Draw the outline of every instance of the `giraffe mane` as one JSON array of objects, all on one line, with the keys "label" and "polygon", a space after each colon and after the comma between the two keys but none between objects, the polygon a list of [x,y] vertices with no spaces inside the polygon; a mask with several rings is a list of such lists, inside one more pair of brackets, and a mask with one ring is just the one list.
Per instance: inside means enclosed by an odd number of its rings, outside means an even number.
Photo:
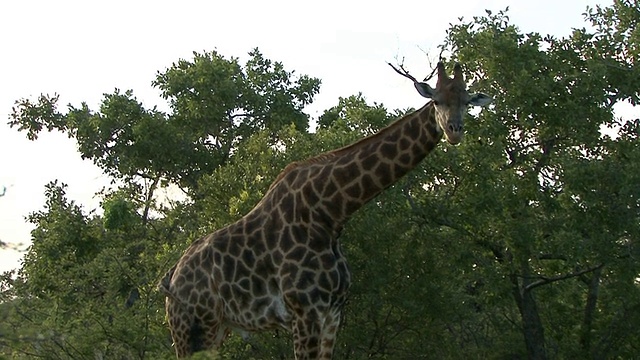
[{"label": "giraffe mane", "polygon": [[304,160],[296,161],[290,163],[280,172],[276,178],[269,187],[269,191],[278,183],[290,172],[297,168],[311,164],[319,163],[325,160],[333,158],[336,156],[336,152],[352,145],[355,145],[355,143],[348,146],[334,150],[332,150]]}]

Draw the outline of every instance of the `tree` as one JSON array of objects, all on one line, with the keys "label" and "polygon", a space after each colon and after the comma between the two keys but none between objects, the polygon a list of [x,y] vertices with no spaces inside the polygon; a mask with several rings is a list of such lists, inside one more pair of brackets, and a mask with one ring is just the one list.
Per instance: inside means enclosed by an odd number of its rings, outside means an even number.
[{"label": "tree", "polygon": [[[457,59],[486,81],[478,83],[497,97],[493,111],[480,116],[475,126],[471,127],[465,144],[452,152],[459,159],[444,182],[451,195],[440,225],[452,227],[460,241],[475,245],[474,260],[467,271],[484,284],[486,294],[494,293],[505,301],[508,297],[515,303],[526,350],[510,349],[535,360],[558,356],[599,358],[616,356],[627,357],[637,352],[638,332],[627,328],[629,316],[640,304],[628,294],[640,291],[636,279],[640,271],[640,263],[633,259],[638,250],[639,206],[637,199],[637,156],[637,119],[615,119],[612,109],[617,102],[628,101],[637,106],[640,72],[635,63],[638,53],[638,34],[625,26],[640,21],[637,1],[616,1],[612,7],[588,9],[586,16],[595,28],[594,34],[578,28],[569,38],[559,39],[534,33],[521,34],[502,11],[451,27],[446,43]],[[601,126],[621,129],[619,135],[613,139],[601,133]],[[505,284],[487,286],[487,279],[501,279]],[[436,200],[436,193],[430,193],[428,204]],[[611,331],[620,326],[628,332]]]},{"label": "tree", "polygon": [[146,109],[133,95],[131,90],[122,93],[117,89],[111,94],[105,94],[99,110],[94,113],[84,102],[78,107],[69,104],[66,115],[57,111],[59,95],[42,95],[34,102],[28,99],[17,100],[9,124],[27,132],[27,138],[34,140],[42,129],[63,131],[77,140],[81,157],[90,159],[110,176],[127,181],[143,178],[148,181],[149,192],[141,201],[149,202],[160,179],[179,185],[190,195],[196,195],[198,180],[229,160],[238,144],[261,129],[269,129],[273,132],[292,123],[301,130],[306,131],[308,127],[308,116],[301,110],[310,103],[319,89],[320,81],[305,75],[295,76],[293,71],[286,71],[282,63],[265,59],[257,48],[248,53],[250,57],[243,68],[237,58],[228,59],[214,51],[202,54],[194,52],[193,60],[180,60],[162,73],[158,73],[152,85],[160,90],[163,98],[169,101],[171,112],[166,114],[155,109]]},{"label": "tree", "polygon": [[[466,140],[459,146],[440,145],[419,167],[356,214],[342,232],[341,240],[355,277],[335,355],[344,359],[449,358],[634,358],[640,342],[640,201],[640,119],[616,118],[613,108],[622,101],[638,105],[638,2],[617,0],[610,6],[586,10],[591,30],[577,29],[566,39],[521,32],[502,11],[452,25],[443,47],[470,72],[468,82],[495,97],[492,107],[468,119]],[[64,185],[48,184],[45,208],[29,217],[35,226],[33,242],[20,273],[0,277],[0,356],[63,358],[169,358],[172,354],[160,296],[154,289],[157,281],[191,241],[245,215],[259,200],[285,165],[350,143],[381,128],[403,111],[389,111],[381,104],[368,104],[363,94],[340,99],[318,119],[318,131],[308,134],[302,107],[311,100],[320,81],[293,75],[254,51],[244,67],[213,52],[176,63],[154,81],[171,105],[171,114],[145,109],[129,92],[106,95],[99,112],[72,108],[65,115],[56,111],[55,98],[44,96],[35,102],[19,101],[11,121],[33,137],[44,129],[61,129],[87,145],[84,154],[120,179],[148,179],[147,183],[104,193],[103,214],[87,213],[66,198]],[[218,356],[225,359],[274,359],[291,357],[290,338],[276,332],[258,335],[246,342],[236,335],[228,340]],[[153,201],[153,189],[165,182],[180,184],[191,198],[166,204]],[[154,135],[167,148],[158,150]],[[103,147],[91,152],[92,141]]]},{"label": "tree", "polygon": [[388,113],[385,107],[381,104],[368,105],[362,93],[345,98],[339,98],[337,105],[326,110],[319,118],[318,123],[320,129],[327,129],[331,128],[338,129],[344,132],[351,131],[360,138],[374,133],[390,123],[394,119],[400,115],[399,113],[393,114]]},{"label": "tree", "polygon": [[[92,112],[84,102],[79,108],[70,105],[67,113],[57,112],[57,96],[42,95],[34,102],[25,98],[16,102],[10,124],[24,130],[33,141],[43,129],[64,131],[77,141],[82,157],[91,159],[108,174],[121,181],[121,188],[103,192],[103,215],[85,214],[81,207],[66,199],[65,186],[54,182],[46,186],[46,208],[30,215],[29,220],[35,227],[23,266],[17,274],[7,273],[2,276],[2,306],[8,316],[0,329],[0,353],[17,358],[35,356],[51,358],[161,358],[171,354],[168,330],[164,323],[163,298],[156,290],[157,281],[174,258],[196,234],[201,235],[202,223],[190,228],[187,218],[201,206],[198,182],[228,164],[235,164],[234,157],[253,134],[260,134],[270,146],[278,142],[277,136],[283,128],[306,132],[308,119],[301,109],[312,100],[319,87],[319,80],[286,71],[281,63],[265,59],[256,48],[243,68],[235,57],[229,60],[215,52],[194,55],[194,61],[181,60],[163,73],[159,73],[154,84],[171,104],[171,114],[145,108],[130,92],[106,94],[98,112]],[[178,184],[192,199],[164,204],[154,197],[157,189],[168,184]]]},{"label": "tree", "polygon": [[[147,239],[142,236],[145,231],[140,216],[127,205],[123,206],[116,201],[104,202],[109,226],[103,228],[101,219],[85,215],[80,207],[66,199],[65,186],[54,182],[47,185],[45,210],[32,213],[28,220],[36,226],[32,236],[32,244],[28,249],[22,267],[15,276],[9,273],[2,276],[3,292],[2,305],[8,313],[4,325],[7,334],[15,334],[0,341],[1,353],[17,358],[41,357],[52,358],[111,358],[116,357],[144,359],[154,352],[161,353],[168,350],[164,334],[163,317],[158,312],[162,299],[155,289],[155,281],[163,260],[159,254],[163,246],[157,239],[158,233],[148,234]],[[171,242],[171,230],[166,228],[156,228]]]}]

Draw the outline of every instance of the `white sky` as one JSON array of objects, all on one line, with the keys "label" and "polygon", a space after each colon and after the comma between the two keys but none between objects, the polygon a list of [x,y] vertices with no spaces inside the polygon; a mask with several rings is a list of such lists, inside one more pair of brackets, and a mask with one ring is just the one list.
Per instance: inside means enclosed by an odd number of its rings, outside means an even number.
[{"label": "white sky", "polygon": [[[392,1],[286,1],[77,1],[0,1],[0,188],[7,186],[6,196],[0,198],[0,239],[5,242],[29,244],[31,227],[24,219],[31,212],[42,209],[44,202],[44,185],[55,179],[68,184],[68,197],[84,206],[86,213],[96,208],[100,200],[93,194],[110,181],[90,161],[81,161],[74,142],[61,133],[43,133],[35,143],[7,125],[14,101],[22,97],[34,98],[43,93],[60,93],[61,111],[68,102],[76,105],[85,100],[93,110],[97,109],[103,93],[130,89],[148,107],[167,108],[151,85],[157,71],[162,71],[181,58],[190,59],[193,51],[203,52],[216,49],[225,56],[246,59],[247,52],[257,46],[267,58],[283,62],[286,69],[320,78],[322,83],[321,91],[308,111],[315,119],[325,109],[336,104],[339,96],[347,96],[361,92],[371,101],[384,103],[389,109],[421,106],[423,101],[408,82],[389,69],[385,62],[404,57],[406,67],[418,78],[427,74],[427,62],[423,50],[430,51],[433,59],[450,23],[456,23],[461,15],[468,19],[489,9],[495,12],[509,6],[509,17],[522,31],[567,36],[572,28],[586,26],[582,15],[587,5],[602,4],[608,6],[612,1],[568,0],[508,1],[504,0]],[[0,250],[0,272],[18,267],[21,253],[10,250]]]}]

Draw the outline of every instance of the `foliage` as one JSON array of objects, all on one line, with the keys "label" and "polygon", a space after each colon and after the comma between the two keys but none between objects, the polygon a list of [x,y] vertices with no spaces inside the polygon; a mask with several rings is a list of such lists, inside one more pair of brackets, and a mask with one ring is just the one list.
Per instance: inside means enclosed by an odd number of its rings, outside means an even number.
[{"label": "foliage", "polygon": [[[623,101],[637,106],[640,81],[638,66],[638,1],[618,0],[608,7],[587,8],[585,17],[592,29],[577,29],[566,39],[521,32],[502,10],[450,26],[444,46],[464,66],[473,87],[495,96],[494,105],[468,120],[466,140],[457,147],[441,144],[421,165],[354,215],[340,237],[355,278],[335,352],[338,359],[492,358],[632,358],[640,352],[640,246],[640,119],[616,117],[612,108]],[[307,133],[308,118],[302,111],[318,91],[319,80],[294,74],[254,50],[243,67],[237,58],[227,59],[214,51],[176,62],[153,81],[170,105],[170,114],[144,108],[131,92],[106,94],[99,111],[93,112],[84,104],[63,114],[56,110],[57,95],[18,101],[11,122],[33,139],[43,129],[64,131],[77,140],[82,153],[115,177],[131,181],[104,196],[101,213],[87,213],[66,197],[65,186],[54,182],[45,188],[46,206],[28,218],[36,226],[21,270],[0,277],[0,358],[172,358],[161,296],[154,285],[190,242],[245,215],[260,199],[280,170],[291,162],[351,143],[384,127],[404,111],[389,111],[381,104],[368,104],[363,94],[341,98],[319,118],[316,133]],[[243,359],[290,359],[292,346],[289,334],[278,331],[254,335],[248,342],[234,334],[218,354],[198,354],[198,358]],[[180,185],[188,199],[162,203],[154,194],[169,183]]]},{"label": "foliage", "polygon": [[[66,199],[65,186],[54,182],[47,185],[45,210],[31,214],[29,221],[36,226],[32,234],[32,243],[27,252],[22,267],[15,277],[4,274],[3,305],[9,314],[5,325],[9,334],[17,334],[3,341],[2,348],[4,354],[17,358],[43,357],[50,358],[143,358],[151,349],[168,348],[165,339],[165,331],[159,311],[161,299],[154,286],[161,258],[156,256],[163,245],[150,240],[159,234],[150,234],[149,240],[143,238],[140,215],[130,214],[125,227],[119,229],[116,223],[107,231],[98,217],[88,216],[75,204]],[[163,235],[167,242],[172,239]],[[162,229],[164,235],[171,233]]]},{"label": "foliage", "polygon": [[295,76],[293,72],[285,70],[283,64],[264,58],[258,49],[254,49],[245,65],[241,66],[237,58],[228,59],[214,51],[202,54],[194,52],[192,60],[180,60],[162,73],[158,73],[152,84],[170,104],[171,112],[166,114],[154,108],[148,110],[133,95],[131,89],[122,93],[117,89],[111,94],[105,94],[99,110],[95,113],[84,102],[78,107],[69,104],[65,115],[57,110],[58,95],[40,95],[36,102],[26,99],[17,100],[9,124],[27,132],[28,139],[36,139],[39,132],[45,129],[63,131],[77,140],[81,157],[90,159],[108,174],[126,181],[139,178],[155,181],[162,179],[181,186],[195,195],[198,180],[229,160],[238,144],[261,129],[277,130],[292,123],[300,130],[308,129],[308,116],[301,111],[309,104],[319,89],[320,81],[305,75]]},{"label": "foliage", "polygon": [[351,131],[360,136],[372,134],[386,125],[397,116],[388,113],[385,107],[379,103],[372,106],[367,105],[362,93],[345,98],[340,98],[337,105],[325,111],[320,117],[318,121],[319,128],[324,129],[334,128],[343,131]]},{"label": "foliage", "polygon": [[[476,278],[504,279],[504,287],[492,285],[491,293],[502,287],[501,302],[514,301],[519,317],[515,330],[521,330],[528,357],[539,359],[550,357],[628,357],[637,352],[638,331],[612,334],[610,329],[626,326],[618,314],[627,314],[640,305],[637,301],[617,301],[639,291],[637,280],[640,264],[637,260],[639,227],[637,160],[632,158],[639,150],[637,144],[638,119],[614,119],[612,106],[624,100],[637,105],[640,77],[634,60],[637,52],[637,34],[614,27],[621,22],[639,20],[637,3],[617,1],[611,9],[587,9],[587,16],[597,30],[593,35],[580,28],[567,39],[520,33],[502,12],[452,27],[446,40],[458,59],[476,71],[474,76],[497,97],[492,113],[483,113],[470,131],[466,144],[455,151],[460,160],[451,170],[452,179],[446,186],[455,196],[448,206],[447,217],[454,217],[457,241],[475,245],[472,271]],[[612,138],[599,132],[602,127],[621,129],[617,137]],[[621,47],[608,47],[609,42]]]},{"label": "foliage", "polygon": [[0,334],[18,334],[13,336],[0,335],[0,353],[16,358],[39,356],[51,358],[162,358],[171,354],[168,330],[164,322],[163,297],[155,290],[158,280],[195,234],[202,235],[201,223],[190,228],[189,217],[204,202],[189,200],[165,203],[157,198],[157,190],[176,183],[194,200],[200,196],[197,189],[200,178],[214,174],[219,167],[242,162],[230,160],[235,156],[248,157],[249,153],[240,149],[255,132],[269,144],[275,143],[281,128],[305,132],[308,126],[308,118],[301,109],[311,102],[319,87],[319,80],[285,70],[283,64],[264,58],[256,48],[242,67],[237,58],[227,59],[215,52],[195,54],[193,61],[181,60],[163,73],[159,73],[154,84],[171,105],[171,114],[146,109],[130,92],[106,94],[98,112],[91,111],[86,104],[76,107],[70,105],[66,115],[57,111],[58,96],[42,95],[34,102],[25,98],[17,101],[9,124],[27,132],[27,137],[34,140],[41,130],[61,130],[77,140],[82,157],[91,159],[107,173],[123,181],[121,188],[103,193],[102,215],[84,213],[80,207],[66,199],[65,186],[54,182],[47,185],[45,210],[35,212],[27,219],[36,227],[22,267],[17,274],[7,273],[2,278],[2,307],[7,319],[0,328]]}]

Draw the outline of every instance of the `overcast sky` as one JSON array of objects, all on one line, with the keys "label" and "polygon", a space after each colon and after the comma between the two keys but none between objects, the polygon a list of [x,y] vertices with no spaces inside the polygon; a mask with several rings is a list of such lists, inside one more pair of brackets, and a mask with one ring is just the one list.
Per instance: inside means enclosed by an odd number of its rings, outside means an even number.
[{"label": "overcast sky", "polygon": [[[36,142],[26,140],[25,134],[6,126],[14,101],[20,98],[34,98],[43,93],[60,93],[60,104],[80,104],[83,100],[93,109],[97,108],[103,93],[132,89],[136,97],[147,107],[157,106],[166,109],[166,105],[150,85],[157,71],[162,71],[181,58],[190,59],[193,51],[203,52],[215,49],[226,57],[234,56],[243,59],[252,48],[258,47],[267,58],[283,62],[286,69],[320,78],[322,86],[314,104],[306,110],[314,119],[325,109],[336,104],[339,97],[362,92],[368,100],[383,103],[390,109],[421,106],[424,101],[407,81],[391,71],[385,63],[404,57],[406,67],[418,78],[428,73],[425,50],[434,58],[450,23],[458,23],[458,18],[484,14],[484,8],[497,12],[509,6],[509,17],[522,31],[563,36],[569,35],[572,28],[587,26],[582,15],[588,5],[602,4],[608,6],[611,1],[567,0],[509,1],[504,0],[384,1],[232,1],[22,1],[0,2],[0,191],[6,186],[6,195],[0,198],[0,241],[29,244],[31,228],[24,218],[31,212],[42,209],[44,202],[44,184],[56,179],[69,185],[67,197],[83,205],[85,214],[99,206],[99,199],[93,195],[110,180],[88,161],[81,161],[74,142],[61,133],[42,134]],[[21,254],[10,250],[0,250],[0,271],[18,267]]]}]

